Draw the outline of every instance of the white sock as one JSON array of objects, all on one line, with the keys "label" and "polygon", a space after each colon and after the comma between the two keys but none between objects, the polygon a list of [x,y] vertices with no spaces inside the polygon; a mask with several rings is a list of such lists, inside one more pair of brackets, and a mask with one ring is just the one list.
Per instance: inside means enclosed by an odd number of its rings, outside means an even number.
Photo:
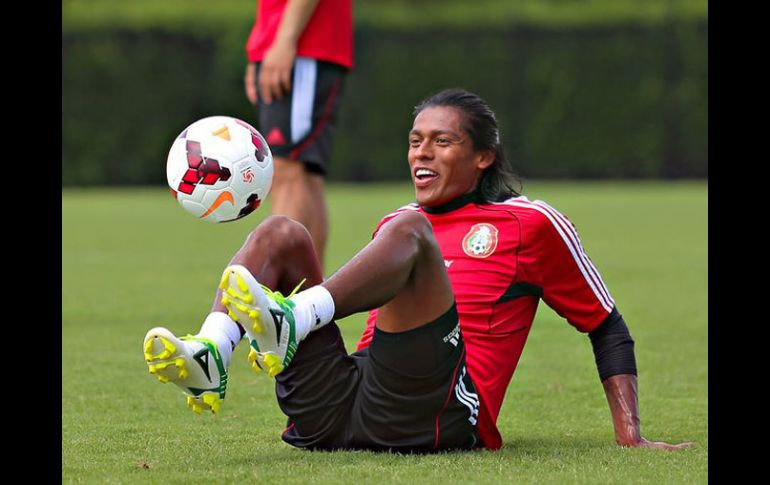
[{"label": "white sock", "polygon": [[216,344],[226,369],[229,367],[234,349],[241,339],[241,334],[237,323],[232,320],[227,314],[220,312],[212,312],[207,317],[201,327],[198,336],[211,340]]},{"label": "white sock", "polygon": [[303,340],[310,332],[318,329],[331,322],[334,316],[335,309],[335,305],[331,295],[327,289],[322,286],[318,285],[295,294],[291,299],[296,305],[295,316],[296,331],[298,340]]}]

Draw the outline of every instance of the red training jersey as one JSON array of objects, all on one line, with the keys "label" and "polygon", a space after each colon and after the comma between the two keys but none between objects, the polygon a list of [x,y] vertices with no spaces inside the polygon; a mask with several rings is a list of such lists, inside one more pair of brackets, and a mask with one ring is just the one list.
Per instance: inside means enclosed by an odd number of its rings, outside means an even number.
[{"label": "red training jersey", "polygon": [[[297,56],[307,57],[338,64],[350,69],[353,65],[353,37],[352,0],[320,0],[298,41]],[[280,24],[288,0],[259,0],[256,20],[246,45],[248,59],[253,62],[260,62],[272,44]]]},{"label": "red training jersey", "polygon": [[[461,329],[466,347],[466,364],[480,398],[478,432],[480,444],[495,450],[503,445],[496,423],[506,390],[520,357],[540,299],[581,332],[591,332],[613,311],[614,302],[594,265],[585,253],[575,227],[566,217],[544,202],[521,196],[497,203],[475,203],[467,196],[440,208],[423,208],[415,204],[405,206],[383,218],[374,234],[386,223],[404,211],[418,211],[429,219],[443,256],[456,301]],[[378,310],[372,310],[357,349],[361,350],[370,344],[373,334]],[[470,201],[457,208],[465,200]]]}]

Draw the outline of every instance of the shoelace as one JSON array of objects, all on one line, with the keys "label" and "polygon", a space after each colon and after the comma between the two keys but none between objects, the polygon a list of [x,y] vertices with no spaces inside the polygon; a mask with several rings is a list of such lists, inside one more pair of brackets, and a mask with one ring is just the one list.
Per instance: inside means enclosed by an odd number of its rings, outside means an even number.
[{"label": "shoelace", "polygon": [[288,306],[293,309],[295,305],[290,299],[297,293],[300,288],[305,282],[307,278],[303,278],[303,279],[292,291],[288,296],[284,296],[278,291],[274,291],[264,285],[260,284],[261,287],[267,296],[274,300],[277,303],[282,306]]}]

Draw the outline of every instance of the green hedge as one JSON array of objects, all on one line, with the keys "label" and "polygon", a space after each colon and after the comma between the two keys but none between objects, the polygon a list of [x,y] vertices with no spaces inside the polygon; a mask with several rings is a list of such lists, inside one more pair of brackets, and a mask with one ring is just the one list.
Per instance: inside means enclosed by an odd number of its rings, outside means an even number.
[{"label": "green hedge", "polygon": [[[450,28],[411,32],[359,27],[356,33],[356,68],[346,81],[330,178],[351,181],[405,179],[406,135],[411,125],[411,109],[422,98],[445,87],[462,86],[483,95],[498,113],[504,142],[516,169],[526,177],[708,177],[707,128],[708,58],[707,21],[674,21],[655,26],[593,27],[552,30],[528,27],[496,30],[458,31]],[[254,121],[254,114],[243,93],[244,43],[249,26],[219,34],[158,30],[67,30],[63,31],[62,185],[117,184],[165,184],[165,157],[172,140],[190,121],[214,114],[228,114]]]}]

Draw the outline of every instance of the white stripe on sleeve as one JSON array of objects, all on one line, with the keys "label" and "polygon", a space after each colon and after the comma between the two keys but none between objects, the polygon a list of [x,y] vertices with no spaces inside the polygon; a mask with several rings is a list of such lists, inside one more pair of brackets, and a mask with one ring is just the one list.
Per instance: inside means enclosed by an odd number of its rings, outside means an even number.
[{"label": "white stripe on sleeve", "polygon": [[540,200],[533,202],[547,209],[559,221],[560,225],[564,228],[566,233],[579,250],[578,253],[588,269],[589,273],[610,306],[614,306],[614,301],[610,295],[608,290],[602,279],[600,274],[586,253],[582,245],[579,235],[572,224],[560,213],[556,209],[544,202]]},{"label": "white stripe on sleeve", "polygon": [[563,226],[557,219],[557,216],[549,211],[550,206],[544,207],[542,201],[531,202],[523,198],[513,198],[499,204],[532,209],[536,210],[546,216],[561,237],[571,254],[584,278],[602,306],[609,314],[614,306],[614,302],[600,277],[594,279],[593,274],[598,275],[598,272],[585,254],[582,247],[579,243],[573,227],[566,221]]}]

